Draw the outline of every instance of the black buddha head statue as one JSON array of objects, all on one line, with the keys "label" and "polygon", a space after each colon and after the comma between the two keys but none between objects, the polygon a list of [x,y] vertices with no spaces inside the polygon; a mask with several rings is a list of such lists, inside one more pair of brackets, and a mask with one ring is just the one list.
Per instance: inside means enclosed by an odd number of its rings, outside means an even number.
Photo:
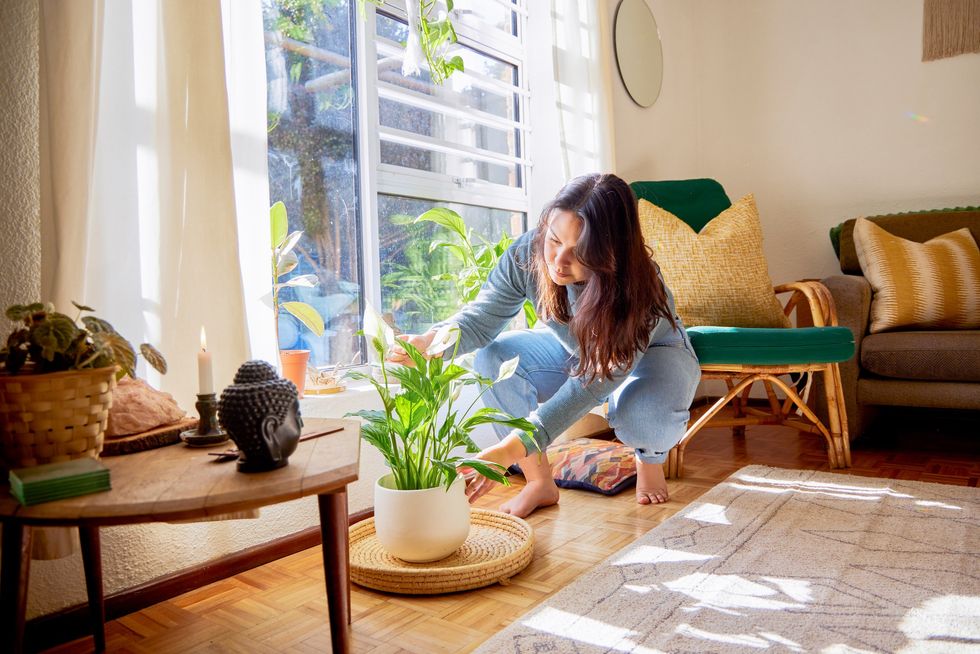
[{"label": "black buddha head statue", "polygon": [[238,369],[232,385],[223,390],[218,407],[221,424],[240,451],[238,470],[242,472],[255,472],[275,469],[287,465],[289,456],[295,451],[303,423],[300,415],[297,389],[292,382],[280,377],[271,365],[263,361],[247,361]]}]

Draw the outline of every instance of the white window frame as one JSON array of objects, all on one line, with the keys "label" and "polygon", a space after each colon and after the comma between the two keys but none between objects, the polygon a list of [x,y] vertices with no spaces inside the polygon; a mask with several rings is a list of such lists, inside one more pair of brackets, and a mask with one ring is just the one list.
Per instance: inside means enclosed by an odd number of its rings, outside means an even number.
[{"label": "white window frame", "polygon": [[[385,83],[378,83],[377,70],[378,53],[396,55],[398,46],[376,36],[377,7],[366,2],[364,20],[357,19],[355,30],[356,68],[357,152],[361,200],[361,264],[364,299],[376,308],[382,306],[378,205],[378,194],[387,194],[437,202],[464,204],[528,214],[531,159],[527,156],[530,131],[528,117],[529,102],[527,49],[522,42],[527,30],[526,0],[519,0],[513,5],[506,0],[477,0],[497,3],[515,11],[517,16],[517,37],[501,33],[481,34],[465,20],[453,20],[460,43],[515,66],[518,72],[518,86],[514,87],[475,73],[457,72],[453,75],[465,75],[480,85],[515,93],[518,104],[518,121],[476,114],[469,117],[492,126],[520,130],[520,151],[516,157],[508,155],[492,156],[430,138],[381,127],[379,117],[379,96],[402,100],[423,108],[434,100],[411,97],[411,93]],[[426,149],[474,154],[497,163],[509,163],[521,167],[522,187],[514,188],[473,179],[454,177],[447,180],[445,175],[380,163],[381,133],[407,143],[424,141]],[[382,11],[405,20],[404,0],[385,0]]]}]

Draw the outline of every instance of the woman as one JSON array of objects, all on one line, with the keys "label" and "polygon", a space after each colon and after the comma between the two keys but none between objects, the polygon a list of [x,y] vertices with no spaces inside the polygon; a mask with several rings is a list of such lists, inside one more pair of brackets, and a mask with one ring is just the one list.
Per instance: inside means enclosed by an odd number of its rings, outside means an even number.
[{"label": "woman", "polygon": [[[493,379],[502,362],[520,355],[516,374],[491,388],[486,404],[531,420],[535,433],[511,432],[495,424],[502,441],[482,451],[477,457],[506,466],[518,462],[528,482],[519,494],[500,508],[521,518],[560,499],[545,451],[550,442],[597,405],[609,401],[608,421],[621,441],[635,448],[638,473],[636,495],[639,504],[663,503],[669,498],[662,464],[685,430],[700,371],[693,349],[640,230],[636,199],[628,185],[617,176],[594,174],[572,179],[543,211],[537,229],[516,239],[491,274],[477,298],[446,322],[457,322],[461,330],[459,353],[477,350],[476,370]],[[547,328],[501,333],[510,320],[519,313],[526,298],[532,301]],[[466,489],[471,502],[487,492],[494,482],[477,476]],[[431,342],[438,325],[425,334],[409,336],[407,340],[424,352]],[[409,362],[402,349],[390,357],[395,364]]]}]

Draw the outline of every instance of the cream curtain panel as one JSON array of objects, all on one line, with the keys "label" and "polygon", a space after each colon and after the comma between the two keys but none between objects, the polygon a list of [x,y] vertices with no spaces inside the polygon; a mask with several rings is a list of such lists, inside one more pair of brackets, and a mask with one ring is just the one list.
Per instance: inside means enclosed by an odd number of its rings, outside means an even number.
[{"label": "cream curtain panel", "polygon": [[259,0],[143,0],[42,0],[40,73],[42,261],[42,296],[68,313],[72,299],[90,305],[134,343],[152,342],[167,356],[171,370],[162,378],[144,365],[141,371],[151,384],[173,394],[184,409],[192,413],[197,385],[196,356],[203,326],[214,361],[215,389],[229,384],[237,367],[250,357],[276,361],[271,292],[265,128],[264,50]]},{"label": "cream curtain panel", "polygon": [[554,63],[554,81],[557,89],[562,158],[566,179],[593,172],[612,172],[615,160],[613,136],[611,34],[603,2],[599,0],[552,0],[551,4]]},{"label": "cream curtain panel", "polygon": [[608,22],[601,0],[549,1],[532,0],[528,5],[528,34],[549,34],[548,38],[529,38],[526,46],[531,64],[527,72],[530,95],[530,121],[529,147],[533,162],[530,187],[530,224],[534,225],[540,210],[569,179],[581,174],[614,171],[612,111],[611,41]]}]

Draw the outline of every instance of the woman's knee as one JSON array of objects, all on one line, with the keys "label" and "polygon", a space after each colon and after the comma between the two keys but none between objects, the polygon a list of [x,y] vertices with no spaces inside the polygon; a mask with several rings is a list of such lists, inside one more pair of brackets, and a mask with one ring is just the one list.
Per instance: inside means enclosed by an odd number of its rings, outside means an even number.
[{"label": "woman's knee", "polygon": [[491,378],[495,378],[501,364],[509,358],[506,354],[508,349],[500,342],[495,340],[490,343],[476,352],[474,360],[474,368],[477,373],[482,376]]},{"label": "woman's knee", "polygon": [[649,453],[662,453],[667,451],[679,442],[686,430],[690,415],[688,408],[671,408],[660,406],[640,406],[637,401],[630,405],[617,407],[615,413],[610,412],[610,425],[615,431],[618,438],[626,444]]},{"label": "woman's knee", "polygon": [[690,416],[689,408],[696,389],[696,382],[691,389],[684,384],[660,384],[640,383],[646,380],[636,379],[610,400],[609,421],[618,438],[627,444],[642,450],[645,459],[655,453],[665,453],[684,436]]}]

